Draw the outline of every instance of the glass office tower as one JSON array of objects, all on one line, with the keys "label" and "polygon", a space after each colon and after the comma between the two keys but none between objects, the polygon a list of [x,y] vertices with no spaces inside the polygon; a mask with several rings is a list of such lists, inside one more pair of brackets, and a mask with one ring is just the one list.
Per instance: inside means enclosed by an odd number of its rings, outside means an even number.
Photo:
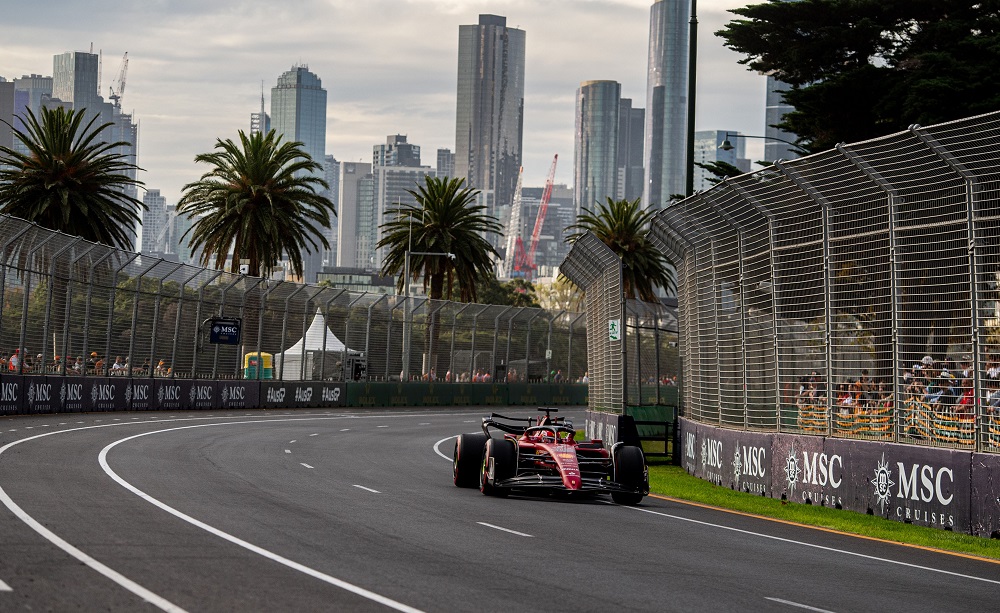
[{"label": "glass office tower", "polygon": [[575,184],[575,208],[578,216],[584,207],[593,211],[597,202],[604,203],[608,197],[615,198],[618,192],[618,166],[619,120],[621,86],[618,82],[607,80],[584,81],[577,91],[576,103],[574,176]]},{"label": "glass office tower", "polygon": [[646,207],[663,207],[669,200],[671,195],[685,193],[686,147],[687,137],[689,36],[690,0],[657,0],[651,7],[647,86],[644,203]]},{"label": "glass office tower", "polygon": [[483,191],[488,212],[500,218],[499,207],[509,207],[512,202],[522,157],[525,51],[525,31],[506,27],[506,17],[480,14],[478,25],[461,25],[459,35],[456,128],[455,174],[466,179],[467,185]]}]

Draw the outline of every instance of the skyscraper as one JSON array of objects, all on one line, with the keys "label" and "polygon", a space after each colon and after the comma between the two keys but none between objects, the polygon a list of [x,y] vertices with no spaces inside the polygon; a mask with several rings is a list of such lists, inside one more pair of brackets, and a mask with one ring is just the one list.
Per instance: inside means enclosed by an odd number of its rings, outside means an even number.
[{"label": "skyscraper", "polygon": [[265,112],[265,100],[262,82],[259,112],[251,113],[250,122],[250,135],[261,133],[265,134],[271,130],[271,119],[269,114]]},{"label": "skyscraper", "polygon": [[575,180],[575,206],[577,216],[585,208],[593,211],[597,202],[604,203],[608,197],[615,198],[618,192],[618,159],[620,99],[621,87],[618,82],[607,80],[584,81],[577,91],[576,101],[574,174]]},{"label": "skyscraper", "polygon": [[644,201],[645,207],[663,207],[673,194],[684,194],[686,187],[686,159],[688,96],[688,76],[690,0],[656,0],[651,8],[647,85]]},{"label": "skyscraper", "polygon": [[341,267],[373,269],[373,264],[359,257],[359,244],[365,252],[371,251],[370,239],[371,227],[378,223],[374,216],[373,181],[371,163],[340,162],[338,225],[337,256],[337,265]]},{"label": "skyscraper", "polygon": [[[325,178],[329,187],[325,194],[333,204],[336,211],[340,211],[339,201],[340,163],[333,155],[326,155],[324,164]],[[331,216],[331,226],[327,234],[330,247],[324,255],[324,266],[337,266],[337,259],[339,232],[339,216]]]},{"label": "skyscraper", "polygon": [[790,160],[799,157],[799,153],[790,145],[781,141],[795,142],[798,138],[796,134],[779,129],[773,126],[782,123],[784,115],[793,111],[794,107],[785,102],[781,92],[791,87],[771,76],[767,76],[767,84],[765,118],[765,126],[764,161]]},{"label": "skyscraper", "polygon": [[[297,141],[303,143],[303,150],[322,167],[325,159],[326,119],[327,93],[322,87],[321,80],[304,65],[296,65],[278,77],[277,85],[271,90],[271,127],[278,134],[283,136],[283,142]],[[316,283],[316,275],[322,267],[323,250],[319,249],[312,253],[303,254],[303,280],[308,283]],[[318,178],[325,178],[322,168],[314,173]],[[319,231],[325,233],[326,229],[318,228]]]},{"label": "skyscraper", "polygon": [[524,97],[525,36],[524,30],[506,27],[506,17],[482,14],[477,25],[461,25],[459,35],[456,125],[455,176],[467,179],[467,185],[482,191],[487,212],[500,219],[499,207],[509,207],[512,202],[522,156]]},{"label": "skyscraper", "polygon": [[420,147],[407,142],[406,135],[387,135],[386,143],[373,146],[373,166],[409,166],[416,167],[420,166]]},{"label": "skyscraper", "polygon": [[147,208],[141,214],[142,236],[140,252],[150,254],[161,254],[169,252],[167,247],[169,235],[167,204],[166,198],[162,196],[159,189],[148,189],[142,199]]},{"label": "skyscraper", "polygon": [[620,99],[619,112],[618,169],[618,188],[617,199],[624,199],[632,201],[643,196],[644,171],[643,156],[644,143],[645,109],[632,107],[632,99]]},{"label": "skyscraper", "polygon": [[14,127],[23,131],[25,125],[23,119],[27,114],[28,108],[37,118],[43,105],[43,99],[52,98],[53,78],[35,74],[14,78],[14,86],[16,91],[24,95],[22,102],[15,110],[15,120]]}]

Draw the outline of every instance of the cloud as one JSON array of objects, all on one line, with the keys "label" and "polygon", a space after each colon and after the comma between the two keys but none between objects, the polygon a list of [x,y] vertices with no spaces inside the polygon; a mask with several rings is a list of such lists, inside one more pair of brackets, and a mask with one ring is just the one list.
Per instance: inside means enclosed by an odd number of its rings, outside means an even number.
[{"label": "cloud", "polygon": [[[143,178],[149,188],[159,188],[170,201],[179,198],[181,187],[202,174],[192,158],[211,149],[217,138],[234,138],[238,129],[249,129],[249,115],[259,108],[262,79],[269,108],[270,90],[279,74],[302,62],[320,77],[328,93],[327,152],[343,160],[369,160],[372,146],[399,132],[422,147],[424,164],[434,165],[437,147],[454,148],[458,26],[477,23],[479,13],[506,15],[509,25],[526,30],[527,43],[524,142],[525,185],[541,185],[555,152],[561,157],[557,181],[572,184],[574,93],[582,80],[616,79],[635,106],[645,106],[649,0],[611,0],[294,0],[278,3],[255,0],[147,0],[143,2],[45,0],[45,11],[16,9],[12,0],[0,0],[0,9],[8,16],[0,75],[11,78],[30,73],[52,74],[52,55],[72,50],[102,49],[104,96],[126,51],[130,58],[123,106],[140,122],[139,165],[146,169]],[[698,128],[739,130],[760,135],[764,128],[764,80],[738,64],[739,56],[727,50],[713,33],[733,17],[724,11],[744,4],[733,0],[702,0],[699,4]]]}]

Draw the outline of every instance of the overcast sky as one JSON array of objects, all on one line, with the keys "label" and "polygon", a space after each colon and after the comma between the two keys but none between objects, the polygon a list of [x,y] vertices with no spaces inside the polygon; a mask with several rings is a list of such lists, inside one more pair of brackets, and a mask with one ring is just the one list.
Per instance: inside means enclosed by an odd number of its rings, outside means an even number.
[{"label": "overcast sky", "polygon": [[[436,148],[454,149],[458,26],[477,23],[480,12],[506,16],[508,25],[526,31],[524,152],[525,186],[542,186],[554,153],[561,155],[556,181],[572,184],[574,97],[581,80],[610,79],[622,83],[622,96],[645,108],[650,0],[286,0],[282,2],[251,0],[86,0],[0,1],[0,14],[4,14],[0,75],[9,79],[32,73],[52,75],[53,55],[69,51],[103,50],[102,93],[105,97],[127,51],[129,60],[123,105],[140,123],[138,160],[147,189],[159,188],[170,202],[179,198],[183,184],[197,179],[204,170],[193,163],[194,155],[211,150],[217,138],[235,138],[239,129],[249,130],[249,115],[258,109],[262,79],[270,111],[270,90],[279,75],[295,64],[305,64],[321,78],[328,95],[326,152],[343,161],[370,161],[372,146],[399,132],[421,147],[424,165],[436,165]],[[735,17],[726,10],[750,3],[742,0],[701,0],[698,4],[699,27],[697,129],[727,129],[763,135],[765,79],[737,63],[741,57],[725,48],[714,32]],[[748,158],[761,159],[763,141],[747,140]]]}]

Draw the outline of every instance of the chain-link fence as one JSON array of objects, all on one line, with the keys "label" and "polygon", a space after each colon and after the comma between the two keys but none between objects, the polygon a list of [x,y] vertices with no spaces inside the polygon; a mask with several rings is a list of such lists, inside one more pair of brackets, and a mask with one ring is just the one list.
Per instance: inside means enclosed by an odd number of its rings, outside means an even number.
[{"label": "chain-link fence", "polygon": [[730,427],[905,442],[1000,452],[1000,121],[1000,112],[852,144],[733,178],[659,212],[650,235],[677,265],[684,396],[689,418]]},{"label": "chain-link fence", "polygon": [[[383,381],[428,380],[459,382],[576,382],[585,376],[586,323],[580,313],[472,304],[347,291],[343,289],[262,279],[176,263],[87,242],[10,217],[0,216],[0,368],[10,374],[109,375],[211,379],[266,378],[321,381],[360,379]],[[214,344],[209,341],[213,318],[237,319],[242,323],[239,344]],[[258,359],[247,369],[247,357]],[[266,359],[272,359],[272,372],[267,370]]]}]

